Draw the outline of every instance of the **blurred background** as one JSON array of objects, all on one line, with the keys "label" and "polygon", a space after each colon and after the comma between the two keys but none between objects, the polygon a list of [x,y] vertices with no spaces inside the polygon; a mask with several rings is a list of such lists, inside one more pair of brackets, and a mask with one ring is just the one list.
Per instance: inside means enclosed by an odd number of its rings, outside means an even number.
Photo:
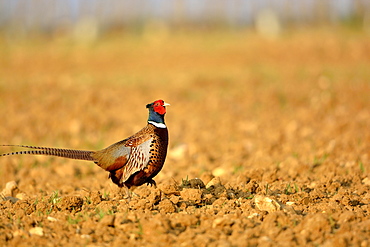
[{"label": "blurred background", "polygon": [[[23,144],[97,150],[129,136],[145,126],[147,117],[146,104],[160,98],[170,103],[166,120],[170,130],[170,151],[164,170],[158,176],[159,181],[166,179],[179,181],[187,176],[196,177],[209,173],[227,179],[240,175],[254,177],[268,176],[257,169],[270,170],[273,175],[279,168],[287,180],[303,176],[301,171],[327,172],[321,164],[329,163],[336,169],[369,169],[370,117],[370,2],[366,0],[162,0],[138,1],[114,0],[97,1],[93,0],[0,0],[0,114],[2,121],[0,128],[0,144]],[[111,184],[105,173],[93,164],[82,166],[80,162],[61,159],[13,157],[1,158],[3,163],[0,183],[19,178],[26,187],[33,176],[45,182],[50,190],[60,187],[60,180],[73,179],[68,184],[105,187]],[[55,170],[55,179],[51,179],[50,168]],[[3,148],[2,153],[11,150]]]},{"label": "blurred background", "polygon": [[299,1],[281,0],[201,0],[197,1],[191,0],[154,0],[144,1],[110,0],[106,1],[72,0],[67,1],[59,0],[51,0],[31,1],[17,0],[12,1],[0,0],[0,28],[9,34],[15,32],[23,35],[31,32],[54,33],[63,30],[71,31],[85,39],[91,39],[96,38],[106,32],[118,28],[129,28],[140,29],[146,24],[153,22],[171,28],[177,28],[186,26],[199,27],[219,26],[232,28],[255,27],[258,31],[273,35],[278,33],[280,29],[289,26],[302,26],[322,24],[339,25],[339,24],[356,25],[363,28],[368,28],[370,17],[370,3],[366,0],[303,0]]}]

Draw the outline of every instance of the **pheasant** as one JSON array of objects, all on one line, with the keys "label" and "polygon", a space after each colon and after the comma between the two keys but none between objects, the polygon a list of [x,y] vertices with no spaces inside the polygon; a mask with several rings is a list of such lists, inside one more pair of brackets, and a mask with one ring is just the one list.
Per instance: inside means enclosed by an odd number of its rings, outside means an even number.
[{"label": "pheasant", "polygon": [[164,116],[166,113],[166,106],[170,105],[161,100],[158,100],[146,105],[149,111],[148,122],[146,126],[135,134],[106,148],[99,151],[91,151],[67,149],[34,146],[22,145],[1,145],[4,146],[11,146],[27,148],[35,150],[20,151],[2,154],[0,156],[17,155],[23,154],[55,156],[60,157],[80,160],[93,161],[101,168],[109,172],[109,178],[117,185],[121,188],[125,187],[128,189],[137,187],[146,183],[152,185],[156,186],[156,182],[153,179],[161,170],[164,164],[167,152],[168,142],[168,132],[167,127],[164,121]]}]

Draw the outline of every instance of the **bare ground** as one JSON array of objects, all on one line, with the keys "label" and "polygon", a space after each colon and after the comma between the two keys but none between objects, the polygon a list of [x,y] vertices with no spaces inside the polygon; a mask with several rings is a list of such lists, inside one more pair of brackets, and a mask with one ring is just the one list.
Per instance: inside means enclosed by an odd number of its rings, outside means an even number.
[{"label": "bare ground", "polygon": [[[156,178],[158,188],[143,186],[136,189],[130,201],[107,177],[107,173],[92,163],[39,156],[1,157],[0,162],[0,187],[3,191],[0,206],[0,245],[13,246],[169,246],[370,246],[369,194],[370,184],[370,107],[369,36],[357,31],[339,30],[335,33],[325,29],[287,33],[276,40],[266,40],[250,32],[184,32],[154,35],[148,29],[142,34],[113,35],[91,44],[81,44],[64,36],[11,42],[7,37],[0,38],[0,114],[3,118],[0,127],[0,139],[2,144],[22,144],[97,150],[125,138],[145,125],[147,115],[145,104],[161,97],[171,103],[166,118],[170,133],[169,154],[163,170]],[[1,147],[1,154],[14,149]]]}]

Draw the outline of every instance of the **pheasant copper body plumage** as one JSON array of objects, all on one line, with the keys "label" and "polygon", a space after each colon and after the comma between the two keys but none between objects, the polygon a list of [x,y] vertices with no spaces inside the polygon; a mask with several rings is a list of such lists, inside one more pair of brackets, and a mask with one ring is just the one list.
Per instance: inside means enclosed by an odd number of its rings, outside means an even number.
[{"label": "pheasant copper body plumage", "polygon": [[158,100],[146,105],[149,111],[148,123],[145,127],[135,134],[128,138],[118,142],[100,151],[90,151],[67,149],[53,148],[22,145],[1,145],[4,146],[14,146],[33,149],[33,150],[13,152],[0,155],[3,156],[23,154],[56,156],[73,159],[92,161],[102,168],[110,173],[109,176],[114,183],[121,187],[127,187],[128,189],[142,185],[146,183],[156,185],[153,179],[161,170],[164,164],[167,152],[168,142],[168,131],[164,121],[164,116],[166,112],[166,106],[170,105],[161,100]]}]

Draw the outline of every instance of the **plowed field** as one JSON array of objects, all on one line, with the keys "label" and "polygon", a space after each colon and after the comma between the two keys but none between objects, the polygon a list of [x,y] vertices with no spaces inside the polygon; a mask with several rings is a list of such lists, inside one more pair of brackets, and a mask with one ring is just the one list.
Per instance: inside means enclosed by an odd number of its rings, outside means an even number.
[{"label": "plowed field", "polygon": [[[152,30],[111,34],[88,44],[62,35],[17,39],[2,35],[0,41],[0,144],[20,144],[91,150],[98,150],[127,137],[144,127],[147,119],[146,104],[160,98],[171,104],[167,109],[166,121],[170,135],[169,153],[162,172],[156,177],[157,189],[144,185],[135,190],[131,200],[125,199],[121,191],[108,178],[108,173],[90,162],[38,156],[0,156],[0,246],[310,246],[370,246],[370,35],[358,31],[325,29],[318,30],[290,31],[273,40],[263,38],[250,31],[188,31]],[[20,149],[0,146],[0,154]]]}]

